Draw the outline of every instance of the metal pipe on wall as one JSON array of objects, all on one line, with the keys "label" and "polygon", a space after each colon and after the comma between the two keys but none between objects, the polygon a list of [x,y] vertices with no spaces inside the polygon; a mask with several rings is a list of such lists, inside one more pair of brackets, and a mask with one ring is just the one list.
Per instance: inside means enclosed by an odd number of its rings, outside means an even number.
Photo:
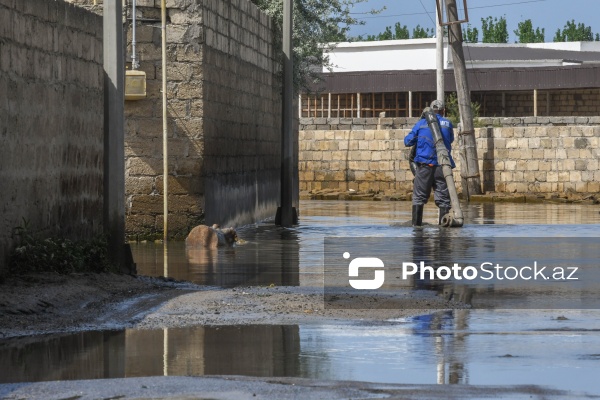
[{"label": "metal pipe on wall", "polygon": [[132,0],[132,70],[136,70],[139,66],[139,64],[137,60],[136,51],[136,0]]},{"label": "metal pipe on wall", "polygon": [[163,129],[163,240],[166,244],[168,236],[168,132],[167,109],[167,99],[166,58],[167,60],[166,51],[166,0],[161,0],[161,19],[162,41],[162,107]]}]

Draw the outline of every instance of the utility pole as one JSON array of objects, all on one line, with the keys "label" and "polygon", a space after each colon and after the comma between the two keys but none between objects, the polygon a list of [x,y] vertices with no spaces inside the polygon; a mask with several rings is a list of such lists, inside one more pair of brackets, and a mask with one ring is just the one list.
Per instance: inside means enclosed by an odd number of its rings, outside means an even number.
[{"label": "utility pole", "polygon": [[[444,88],[445,84],[444,79],[444,57],[443,50],[444,52],[443,44],[444,42],[443,37],[444,29],[440,22],[442,17],[438,15],[436,27],[436,73],[437,93],[436,98],[444,102],[445,105],[444,92],[445,94]],[[437,8],[436,9],[436,13],[438,13]]]},{"label": "utility pole", "polygon": [[462,130],[459,134],[459,138],[461,165],[461,178],[463,190],[468,200],[471,194],[481,194],[482,192],[474,131],[473,116],[471,106],[470,91],[468,85],[466,68],[463,47],[462,29],[458,17],[458,12],[456,0],[446,0],[449,32],[449,44],[452,50],[454,71],[456,83],[457,93]]},{"label": "utility pole", "polygon": [[130,262],[126,264],[125,223],[125,188],[124,147],[124,77],[125,73],[123,43],[122,0],[105,0],[103,14],[104,96],[104,230],[108,237],[109,255],[111,263],[120,266],[123,273],[135,273]]}]

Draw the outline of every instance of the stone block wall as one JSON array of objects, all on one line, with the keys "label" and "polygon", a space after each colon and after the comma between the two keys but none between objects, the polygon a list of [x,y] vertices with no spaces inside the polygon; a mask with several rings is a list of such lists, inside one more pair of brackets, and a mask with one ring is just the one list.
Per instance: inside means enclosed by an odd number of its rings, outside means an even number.
[{"label": "stone block wall", "polygon": [[34,0],[0,0],[0,136],[2,144],[0,153],[0,273],[3,269],[8,251],[14,243],[11,237],[12,230],[26,221],[31,232],[43,236],[56,235],[73,239],[88,238],[102,231],[103,209],[103,104],[102,19],[94,14],[62,1]]},{"label": "stone block wall", "polygon": [[[183,236],[197,223],[232,225],[253,222],[275,214],[279,192],[281,98],[274,53],[270,20],[248,0],[208,0],[201,2],[186,0],[167,0],[168,11],[167,40],[168,53],[167,66],[170,236]],[[142,22],[136,28],[137,55],[141,69],[147,73],[147,99],[126,102],[126,159],[127,235],[133,238],[162,232],[163,172],[162,162],[161,32],[159,24]],[[138,16],[149,19],[159,16],[160,2],[138,0]],[[132,30],[128,29],[130,44]]]},{"label": "stone block wall", "polygon": [[[482,118],[479,123],[489,126],[476,129],[477,150],[483,190],[513,193],[558,193],[568,191],[584,193],[596,193],[600,191],[600,170],[599,166],[600,150],[600,117],[527,117],[523,118]],[[307,191],[324,189],[387,192],[412,190],[412,177],[407,160],[407,149],[404,145],[403,139],[417,120],[416,118],[360,119],[333,119],[316,118],[301,120],[299,144],[300,191]],[[454,175],[457,186],[461,190],[459,144],[457,135],[452,154],[457,164]]]}]

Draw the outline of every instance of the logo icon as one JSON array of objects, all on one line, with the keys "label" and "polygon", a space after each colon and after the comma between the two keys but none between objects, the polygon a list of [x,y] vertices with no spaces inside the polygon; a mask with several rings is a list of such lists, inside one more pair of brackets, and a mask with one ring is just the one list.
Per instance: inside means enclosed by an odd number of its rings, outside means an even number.
[{"label": "logo icon", "polygon": [[[365,290],[379,289],[383,284],[385,279],[384,268],[384,264],[381,259],[373,257],[367,257],[363,258],[354,258],[349,264],[348,271],[350,277],[358,277],[360,268],[378,268],[374,270],[374,279],[349,279],[349,283],[354,289]],[[350,254],[346,252],[342,255],[346,259],[350,259]]]}]

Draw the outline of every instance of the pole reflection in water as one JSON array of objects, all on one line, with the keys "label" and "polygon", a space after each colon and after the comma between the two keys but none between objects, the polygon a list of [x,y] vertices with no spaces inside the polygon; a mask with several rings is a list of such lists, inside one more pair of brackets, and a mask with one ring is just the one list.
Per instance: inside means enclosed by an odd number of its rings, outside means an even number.
[{"label": "pole reflection in water", "polygon": [[168,255],[168,241],[166,240],[164,241],[163,242],[163,273],[165,278],[169,277],[168,260],[169,262]]}]

